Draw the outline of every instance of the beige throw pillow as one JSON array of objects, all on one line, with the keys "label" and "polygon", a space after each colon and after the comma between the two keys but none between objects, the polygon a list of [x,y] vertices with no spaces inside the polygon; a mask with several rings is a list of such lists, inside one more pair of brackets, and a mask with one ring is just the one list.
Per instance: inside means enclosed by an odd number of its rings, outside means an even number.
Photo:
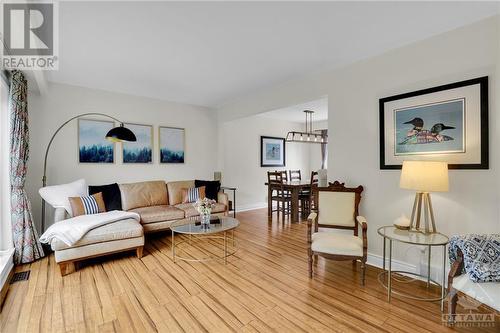
[{"label": "beige throw pillow", "polygon": [[197,201],[199,199],[204,199],[205,197],[205,186],[201,186],[203,187],[194,188],[196,187],[190,188],[183,188],[182,191],[182,203],[193,203]]},{"label": "beige throw pillow", "polygon": [[106,211],[105,206],[102,195],[102,192],[101,192],[88,196],[76,197],[72,197],[68,198],[71,206],[73,218],[74,217],[82,215],[87,215],[101,213]]}]

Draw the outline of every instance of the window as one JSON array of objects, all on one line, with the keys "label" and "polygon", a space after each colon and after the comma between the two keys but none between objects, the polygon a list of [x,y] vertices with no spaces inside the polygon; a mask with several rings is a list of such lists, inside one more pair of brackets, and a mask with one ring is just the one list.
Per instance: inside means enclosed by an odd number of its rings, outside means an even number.
[{"label": "window", "polygon": [[10,121],[8,111],[8,87],[6,79],[2,76],[0,79],[0,252],[9,249],[13,247],[10,214],[10,192],[9,169],[9,165],[10,161],[9,156],[10,142],[9,138],[10,132]]}]

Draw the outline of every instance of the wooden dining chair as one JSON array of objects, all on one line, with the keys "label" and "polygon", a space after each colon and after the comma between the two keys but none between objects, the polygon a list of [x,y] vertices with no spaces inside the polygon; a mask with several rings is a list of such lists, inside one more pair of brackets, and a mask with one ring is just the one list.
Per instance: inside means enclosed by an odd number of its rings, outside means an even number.
[{"label": "wooden dining chair", "polygon": [[288,181],[288,174],[287,170],[275,170],[275,172],[281,172],[282,174],[282,180],[284,181]]},{"label": "wooden dining chair", "polygon": [[318,172],[316,171],[312,171],[311,173],[310,182],[311,186],[313,185],[317,185],[319,183],[319,179]]},{"label": "wooden dining chair", "polygon": [[310,189],[309,191],[305,191],[302,193],[303,197],[303,203],[301,202],[302,207],[303,205],[303,216],[307,216],[311,211],[314,207],[314,201],[312,189],[313,186],[317,186],[319,181],[318,174],[318,172],[314,171],[311,172],[310,183]]},{"label": "wooden dining chair", "polygon": [[[272,187],[270,192],[271,198],[271,216],[273,212],[277,212],[277,218],[279,222],[279,218],[280,212],[282,213],[282,219],[284,223],[285,215],[290,214],[290,210],[291,196],[289,191],[284,190],[283,185],[284,180],[282,171],[276,171],[272,172],[268,172],[268,186]],[[276,202],[277,208],[273,211],[272,206],[273,202]]]},{"label": "wooden dining chair", "polygon": [[[309,213],[310,191],[309,189],[305,189],[300,191],[299,194],[300,210],[302,217],[306,217]],[[301,170],[299,169],[297,170],[289,170],[289,180],[292,181],[300,182],[302,179],[301,174]]]},{"label": "wooden dining chair", "polygon": [[298,170],[289,170],[289,177],[290,181],[300,181],[302,179],[301,176],[301,171],[300,169]]},{"label": "wooden dining chair", "polygon": [[[361,279],[362,286],[365,284],[365,277],[367,254],[367,222],[365,218],[359,215],[359,206],[363,187],[349,188],[336,181],[333,183],[329,183],[329,187],[322,187],[314,186],[312,189],[316,210],[309,215],[308,220],[307,236],[308,244],[308,265],[309,277],[312,278],[313,274],[313,256],[321,256],[327,259],[338,260],[353,260],[353,264],[359,260],[361,263],[362,274]],[[338,233],[319,231],[319,228],[331,228],[353,230],[353,235]],[[362,228],[362,237],[358,237],[358,228],[360,224]]]}]

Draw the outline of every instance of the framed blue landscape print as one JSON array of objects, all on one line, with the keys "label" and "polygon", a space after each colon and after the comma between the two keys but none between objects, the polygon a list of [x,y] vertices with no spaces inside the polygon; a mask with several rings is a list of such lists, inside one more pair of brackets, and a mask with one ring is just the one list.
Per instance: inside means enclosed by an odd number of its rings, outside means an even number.
[{"label": "framed blue landscape print", "polygon": [[152,153],[153,149],[153,126],[149,125],[145,125],[125,123],[125,127],[129,128],[136,136],[137,140],[136,142],[123,142],[123,163],[152,163],[153,159]]},{"label": "framed blue landscape print", "polygon": [[91,120],[85,119],[78,119],[78,137],[79,159],[79,163],[114,163],[114,143],[109,141],[105,138],[106,134],[114,127],[114,122],[110,121]]},{"label": "framed blue landscape print", "polygon": [[185,129],[181,128],[165,127],[159,127],[159,141],[160,159],[160,163],[185,163]]},{"label": "framed blue landscape print", "polygon": [[261,155],[261,167],[285,166],[286,161],[285,148],[285,138],[273,137],[265,136],[261,136],[261,145],[260,149]]},{"label": "framed blue landscape print", "polygon": [[488,77],[483,77],[418,91],[379,99],[380,127],[380,169],[400,169],[404,160],[432,160],[449,162],[449,169],[488,169],[489,165],[488,138]]}]

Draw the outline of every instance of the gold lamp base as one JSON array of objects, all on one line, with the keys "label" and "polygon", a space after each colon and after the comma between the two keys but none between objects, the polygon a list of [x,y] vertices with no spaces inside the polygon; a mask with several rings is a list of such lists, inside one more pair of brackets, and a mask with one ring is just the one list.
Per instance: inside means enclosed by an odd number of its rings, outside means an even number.
[{"label": "gold lamp base", "polygon": [[[430,194],[431,193],[425,192],[416,192],[415,199],[412,211],[410,226],[410,231],[417,231],[422,232],[426,234],[433,233],[437,233]],[[423,230],[421,226],[422,216],[423,216],[424,223]]]}]

